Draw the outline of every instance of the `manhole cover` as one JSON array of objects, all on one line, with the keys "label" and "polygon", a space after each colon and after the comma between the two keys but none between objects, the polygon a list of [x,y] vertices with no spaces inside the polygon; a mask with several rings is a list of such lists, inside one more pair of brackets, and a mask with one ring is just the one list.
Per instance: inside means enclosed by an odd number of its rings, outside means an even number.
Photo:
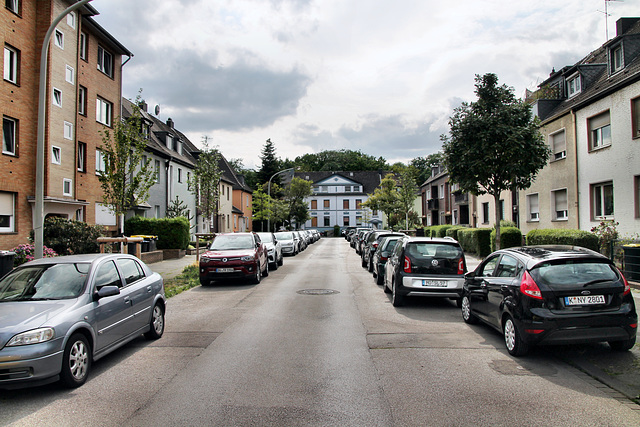
[{"label": "manhole cover", "polygon": [[329,289],[303,289],[305,290],[301,290],[297,291],[298,294],[309,295],[324,295],[337,294],[340,292],[335,290]]}]

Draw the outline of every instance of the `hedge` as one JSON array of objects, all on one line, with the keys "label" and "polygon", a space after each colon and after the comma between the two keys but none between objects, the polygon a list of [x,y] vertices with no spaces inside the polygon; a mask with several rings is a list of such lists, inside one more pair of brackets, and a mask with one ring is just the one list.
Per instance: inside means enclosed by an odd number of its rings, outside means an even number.
[{"label": "hedge", "polygon": [[[501,249],[506,249],[506,248],[522,246],[522,234],[520,230],[516,227],[509,227],[511,226],[503,227],[501,225]],[[496,232],[494,228],[491,233],[491,250],[494,251],[496,250]]]},{"label": "hedge", "polygon": [[457,234],[459,243],[465,252],[475,253],[480,257],[485,257],[491,253],[491,233],[492,229],[488,228],[469,228],[458,230]]},{"label": "hedge", "polygon": [[[104,228],[99,225],[91,225],[84,222],[56,217],[45,218],[43,230],[43,245],[52,249],[59,255],[83,254],[98,253],[100,248],[97,239],[104,235]],[[34,240],[34,232],[32,229],[30,235],[32,240]]]},{"label": "hedge", "polygon": [[598,236],[593,233],[583,230],[561,229],[537,229],[529,232],[526,236],[527,245],[562,245],[579,246],[598,251],[600,248]]},{"label": "hedge", "polygon": [[154,235],[158,236],[157,249],[186,249],[189,243],[190,237],[190,225],[188,219],[184,217],[170,218],[154,218],[134,217],[125,221],[125,235],[129,236],[136,235]]},{"label": "hedge", "polygon": [[436,237],[441,238],[446,237],[446,231],[454,226],[450,225],[436,225],[430,227],[431,231],[431,237]]},{"label": "hedge", "polygon": [[462,226],[455,226],[448,228],[446,231],[446,235],[447,237],[451,237],[456,240],[460,240],[458,238],[458,234],[459,230],[463,230],[468,229],[468,227]]}]

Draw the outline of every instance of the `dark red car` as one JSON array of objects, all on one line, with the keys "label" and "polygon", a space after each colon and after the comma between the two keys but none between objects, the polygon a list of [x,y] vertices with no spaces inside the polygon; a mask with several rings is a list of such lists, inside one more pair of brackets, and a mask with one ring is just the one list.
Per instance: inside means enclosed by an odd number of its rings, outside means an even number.
[{"label": "dark red car", "polygon": [[240,279],[251,279],[254,283],[258,284],[263,276],[265,277],[269,275],[267,252],[266,246],[261,241],[259,236],[253,232],[247,233],[221,233],[216,235],[207,252],[201,255],[199,265],[200,284],[204,286],[215,280]]}]

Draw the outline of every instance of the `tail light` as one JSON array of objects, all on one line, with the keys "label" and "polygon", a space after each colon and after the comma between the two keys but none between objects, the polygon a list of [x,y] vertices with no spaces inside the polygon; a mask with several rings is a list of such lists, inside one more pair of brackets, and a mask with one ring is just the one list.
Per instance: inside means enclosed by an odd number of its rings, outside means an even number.
[{"label": "tail light", "polygon": [[377,242],[372,243],[372,246],[374,250],[377,249],[378,245],[379,247],[379,242],[375,241]]},{"label": "tail light", "polygon": [[458,274],[460,275],[464,274],[464,262],[463,258],[460,258],[458,261]]},{"label": "tail light", "polygon": [[387,261],[388,259],[388,257],[384,256],[380,256],[380,261]]},{"label": "tail light", "polygon": [[526,270],[523,275],[520,287],[520,291],[524,294],[532,298],[542,300],[543,298],[540,289],[531,276]]},{"label": "tail light", "polygon": [[631,291],[630,285],[629,284],[627,280],[624,276],[622,272],[616,267],[616,269],[620,275],[624,284],[624,290],[623,295],[626,295],[630,293]]},{"label": "tail light", "polygon": [[409,273],[411,273],[411,263],[410,259],[406,256],[405,255],[404,262],[404,272]]}]

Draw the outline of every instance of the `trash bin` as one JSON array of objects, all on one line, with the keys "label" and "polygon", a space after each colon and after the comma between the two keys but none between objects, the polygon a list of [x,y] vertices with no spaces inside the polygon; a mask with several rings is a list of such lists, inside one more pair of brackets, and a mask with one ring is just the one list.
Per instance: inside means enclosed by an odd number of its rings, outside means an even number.
[{"label": "trash bin", "polygon": [[0,251],[0,278],[2,277],[13,269],[14,258],[15,256],[15,252],[7,251]]},{"label": "trash bin", "polygon": [[640,281],[640,244],[632,244],[623,246],[624,254],[624,268],[623,268],[625,277],[629,280]]}]

